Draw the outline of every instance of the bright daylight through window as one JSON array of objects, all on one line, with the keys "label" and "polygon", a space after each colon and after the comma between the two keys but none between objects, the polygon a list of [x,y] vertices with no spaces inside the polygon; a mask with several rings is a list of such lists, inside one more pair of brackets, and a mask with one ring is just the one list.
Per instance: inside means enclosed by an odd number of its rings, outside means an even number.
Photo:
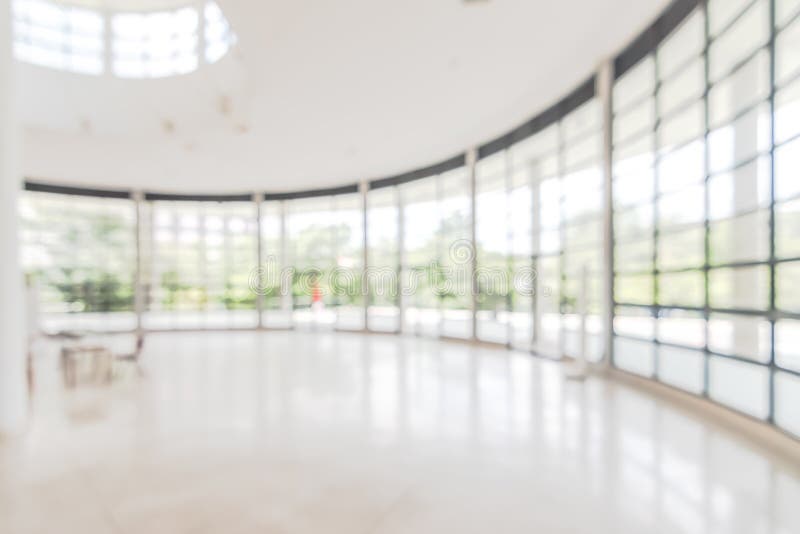
[{"label": "bright daylight through window", "polygon": [[[607,358],[617,368],[711,400],[800,436],[797,400],[800,396],[800,188],[796,173],[800,163],[800,2],[781,0],[713,0],[693,8],[674,30],[645,54],[618,61],[609,102],[610,124],[604,123],[604,102],[591,77],[555,106],[558,113],[542,114],[511,135],[422,170],[340,189],[277,194],[245,194],[227,201],[177,198],[66,199],[44,192],[28,191],[23,202],[25,267],[42,289],[46,330],[105,326],[107,330],[129,330],[135,321],[132,264],[139,232],[141,318],[146,329],[299,328],[402,333],[439,338],[478,339],[553,358],[583,354],[591,363]],[[159,14],[119,14],[107,19],[90,11],[58,7],[40,0],[17,0],[18,54],[82,73],[102,71],[104,20],[113,32],[113,70],[118,76],[147,77],[187,72],[222,56],[231,30],[213,2]],[[51,46],[21,22],[33,7],[50,15],[35,20],[62,28]],[[261,284],[258,296],[249,290],[254,265],[268,264],[292,275]],[[613,126],[610,146],[604,145],[604,126]],[[201,41],[205,43],[204,59],[197,59]],[[613,173],[603,176],[607,157]]]},{"label": "bright daylight through window", "polygon": [[225,16],[215,2],[194,1],[180,8],[167,11],[136,11],[114,12],[51,0],[13,0],[14,34],[14,54],[19,61],[59,70],[89,75],[101,75],[107,72],[122,78],[156,78],[185,74],[197,70],[203,63],[212,64],[223,58],[235,43],[235,37]]}]

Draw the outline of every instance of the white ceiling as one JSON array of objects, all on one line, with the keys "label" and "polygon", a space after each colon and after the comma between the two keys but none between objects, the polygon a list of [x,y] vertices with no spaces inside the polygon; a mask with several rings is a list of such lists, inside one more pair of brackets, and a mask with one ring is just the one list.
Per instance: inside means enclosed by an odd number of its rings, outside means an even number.
[{"label": "white ceiling", "polygon": [[188,192],[286,191],[324,187],[390,175],[434,163],[497,136],[545,108],[585,79],[602,59],[617,53],[657,16],[669,0],[494,0],[466,4],[461,0],[218,0],[240,41],[225,60],[187,76],[161,80],[122,80],[74,75],[23,65],[19,69],[25,174],[36,179],[80,185]]}]

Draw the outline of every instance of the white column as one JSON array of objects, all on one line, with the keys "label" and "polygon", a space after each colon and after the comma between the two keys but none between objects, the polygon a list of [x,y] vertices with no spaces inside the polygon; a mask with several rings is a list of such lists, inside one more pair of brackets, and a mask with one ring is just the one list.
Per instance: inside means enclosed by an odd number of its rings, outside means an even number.
[{"label": "white column", "polygon": [[369,252],[369,243],[368,234],[369,230],[368,223],[368,199],[369,183],[366,181],[362,181],[359,186],[362,202],[363,249],[361,278],[362,282],[363,304],[363,315],[364,325],[363,330],[369,331],[369,310],[371,299],[371,288],[364,285],[368,271],[370,261]]},{"label": "white column", "polygon": [[255,192],[252,196],[252,200],[254,204],[254,213],[256,225],[257,242],[256,243],[256,268],[259,275],[256,292],[256,311],[258,315],[257,320],[257,328],[261,330],[264,326],[263,322],[264,300],[263,290],[264,286],[264,278],[262,270],[265,267],[262,232],[262,216],[261,209],[263,194]]},{"label": "white column", "polygon": [[11,54],[11,27],[9,2],[2,0],[0,4],[0,316],[0,434],[16,433],[24,429],[28,411],[26,370],[27,350],[25,320],[23,278],[19,262],[18,239],[18,198],[21,185],[21,178],[18,168],[18,140],[17,124],[14,116],[15,100],[14,66]]},{"label": "white column", "polygon": [[607,365],[612,362],[613,340],[613,272],[614,268],[613,245],[613,102],[614,65],[612,60],[607,60],[600,65],[597,71],[596,84],[596,92],[601,101],[602,109],[602,133],[603,145],[602,149],[603,191],[603,295],[602,299],[603,335],[603,363]]},{"label": "white column", "polygon": [[540,181],[542,177],[540,160],[530,161],[529,181],[531,190],[531,267],[535,275],[531,289],[533,293],[531,301],[532,321],[532,329],[531,345],[535,350],[541,335],[542,323],[541,308],[538,304],[542,287],[539,269],[539,260],[541,244],[540,236],[541,228],[541,214]]},{"label": "white column", "polygon": [[144,193],[141,191],[134,191],[132,195],[133,201],[135,205],[136,227],[136,237],[135,241],[136,251],[136,265],[134,285],[134,310],[136,318],[136,332],[138,336],[142,335],[144,330],[143,317],[145,310],[145,289],[144,274],[145,276],[143,245],[143,225]]},{"label": "white column", "polygon": [[476,219],[477,171],[478,151],[474,147],[467,152],[466,163],[468,169],[470,184],[470,240],[473,249],[469,269],[469,285],[471,297],[470,301],[471,309],[471,326],[472,330],[471,339],[476,341],[477,337],[477,300],[478,292],[476,274],[478,265],[477,262],[477,242]]},{"label": "white column", "polygon": [[405,327],[406,317],[407,299],[405,293],[406,282],[405,277],[405,210],[405,205],[402,188],[397,185],[395,199],[398,210],[397,255],[397,285],[398,295],[397,299],[398,311],[398,318],[397,333],[401,333],[406,331]]},{"label": "white column", "polygon": [[281,248],[280,252],[281,292],[281,312],[287,316],[287,323],[291,329],[294,325],[292,286],[291,279],[288,280],[288,287],[284,287],[284,277],[289,276],[285,270],[289,268],[292,264],[289,258],[289,249],[287,219],[288,214],[287,205],[287,201],[283,200],[280,204],[281,219],[280,220],[280,238]]}]

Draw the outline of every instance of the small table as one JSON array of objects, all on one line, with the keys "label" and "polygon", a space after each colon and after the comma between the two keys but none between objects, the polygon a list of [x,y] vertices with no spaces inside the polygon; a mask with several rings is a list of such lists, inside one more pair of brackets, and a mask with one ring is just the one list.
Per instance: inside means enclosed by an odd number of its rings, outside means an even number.
[{"label": "small table", "polygon": [[112,377],[112,371],[113,355],[109,349],[105,347],[97,345],[72,345],[61,348],[61,362],[65,386],[69,388],[75,388],[78,382],[78,365],[83,356],[91,359],[92,375],[92,381],[97,382],[111,383]]}]

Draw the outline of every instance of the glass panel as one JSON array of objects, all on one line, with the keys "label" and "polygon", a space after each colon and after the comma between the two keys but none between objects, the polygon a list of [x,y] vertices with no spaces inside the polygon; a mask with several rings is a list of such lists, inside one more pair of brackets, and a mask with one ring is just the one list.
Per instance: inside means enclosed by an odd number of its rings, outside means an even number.
[{"label": "glass panel", "polygon": [[615,112],[624,109],[645,96],[654,93],[656,80],[655,71],[655,63],[652,57],[648,56],[641,61],[627,72],[619,79],[615,83],[613,95],[613,105]]},{"label": "glass panel", "polygon": [[709,363],[709,393],[712,399],[755,417],[763,419],[767,417],[769,410],[769,372],[768,368],[754,364],[749,364],[721,357],[711,356]]},{"label": "glass panel", "polygon": [[616,241],[621,242],[626,242],[634,240],[641,240],[647,238],[652,238],[653,233],[654,219],[653,207],[649,204],[644,204],[638,207],[624,210],[615,214],[614,227]]},{"label": "glass panel", "polygon": [[765,261],[769,258],[769,211],[763,210],[750,214],[711,223],[709,239],[709,264],[727,264],[744,262]]},{"label": "glass panel", "polygon": [[654,151],[653,146],[654,138],[651,134],[621,148],[615,148],[613,165],[614,181],[614,186],[613,190],[615,207],[634,205],[653,198],[655,176],[653,171]]},{"label": "glass panel", "polygon": [[776,199],[781,200],[788,199],[800,195],[800,138],[783,145],[775,150],[775,177]]},{"label": "glass panel", "polygon": [[735,166],[769,150],[770,132],[769,107],[764,105],[747,113],[728,125],[720,128],[710,133],[708,139],[709,162],[710,170],[714,173],[728,170]]},{"label": "glass panel", "polygon": [[732,119],[746,109],[765,99],[769,96],[770,62],[768,50],[763,50],[750,60],[729,77],[713,86],[709,93],[709,118],[711,127],[715,128]]},{"label": "glass panel", "polygon": [[333,233],[334,249],[334,271],[331,275],[330,285],[332,293],[331,305],[336,308],[337,318],[336,327],[341,330],[352,330],[359,331],[365,329],[365,323],[362,273],[364,269],[364,240],[363,201],[360,193],[350,195],[341,195],[334,197]]},{"label": "glass panel", "polygon": [[626,243],[618,243],[615,247],[614,262],[615,260],[615,271],[622,273],[639,273],[653,270],[653,262],[654,252],[652,239],[644,240]]},{"label": "glass panel", "polygon": [[783,319],[776,322],[775,331],[775,343],[776,363],[779,367],[800,372],[800,320]]},{"label": "glass panel", "polygon": [[704,306],[704,280],[703,273],[698,271],[690,271],[688,272],[668,273],[659,275],[659,304],[666,306],[673,306],[700,307]]},{"label": "glass panel", "polygon": [[652,200],[654,193],[654,172],[651,168],[641,174],[637,175],[623,176],[616,179],[614,185],[614,205],[616,209],[637,205]]},{"label": "glass panel", "polygon": [[657,323],[658,335],[658,339],[660,342],[696,348],[700,348],[704,347],[706,338],[705,332],[706,328],[705,320],[701,312],[677,310],[662,309]]},{"label": "glass panel", "polygon": [[768,206],[770,202],[770,183],[771,179],[769,158],[764,157],[724,173],[716,175],[710,178],[708,183],[709,197],[709,218],[712,220],[728,218]]},{"label": "glass panel", "polygon": [[660,234],[658,242],[658,270],[675,270],[702,266],[705,258],[705,229],[701,226],[678,232]]},{"label": "glass panel", "polygon": [[665,120],[661,124],[659,128],[659,147],[661,153],[665,153],[686,143],[701,136],[704,131],[704,108],[702,100],[692,105],[687,106],[684,110]]},{"label": "glass panel", "polygon": [[[600,158],[602,146],[602,139],[598,132],[585,135],[579,140],[573,141],[563,149],[563,158],[564,168],[566,172],[577,171],[590,167],[592,162]],[[591,173],[583,172],[580,179],[597,182],[599,184],[602,180],[602,176],[598,173]]]},{"label": "glass panel", "polygon": [[535,280],[531,258],[533,252],[531,239],[532,231],[533,192],[531,186],[531,175],[527,172],[516,172],[513,178],[509,202],[510,206],[509,219],[510,224],[512,268],[513,277],[510,284],[511,298],[511,343],[517,347],[530,349],[533,338],[533,329],[534,323],[532,298]]},{"label": "glass panel", "polygon": [[291,324],[292,306],[291,291],[292,277],[286,272],[287,263],[282,215],[283,208],[281,201],[261,203],[261,212],[262,245],[263,249],[262,274],[260,285],[263,307],[262,324],[269,328],[289,328]]},{"label": "glass panel", "polygon": [[716,36],[732,24],[736,17],[740,15],[748,6],[752,0],[710,0],[708,5],[709,21],[709,31],[712,36]]},{"label": "glass panel", "polygon": [[781,144],[791,139],[800,134],[800,78],[786,87],[776,92],[775,101],[775,106],[776,110],[774,119],[775,123],[775,138],[776,144]]},{"label": "glass panel", "polygon": [[[538,188],[539,192],[538,221],[536,221],[539,228],[558,229],[561,222],[561,182],[557,179],[548,179],[540,181]],[[533,217],[537,219],[536,212]]]},{"label": "glass panel", "polygon": [[678,108],[697,98],[701,97],[705,88],[705,65],[703,59],[699,58],[686,67],[677,75],[671,79],[663,81],[658,93],[658,101],[659,113],[664,116],[669,114]]},{"label": "glass panel", "polygon": [[800,404],[800,377],[780,372],[775,374],[775,423],[796,436],[800,438],[800,412],[797,408]]},{"label": "glass panel", "polygon": [[775,253],[777,258],[795,258],[800,257],[800,198],[791,202],[776,204],[775,209]]},{"label": "glass panel", "polygon": [[101,199],[40,193],[22,193],[20,204],[21,232],[21,263],[40,313],[32,312],[31,316],[39,316],[40,324],[31,329],[41,329],[48,333],[57,333],[63,331],[131,331],[137,326],[133,311],[133,291],[135,259],[135,204],[127,200]]},{"label": "glass panel", "polygon": [[776,0],[776,26],[781,27],[790,21],[800,10],[800,0]]},{"label": "glass panel", "polygon": [[599,166],[575,172],[564,177],[564,201],[563,206],[565,219],[575,219],[598,214],[602,211],[602,176]]},{"label": "glass panel", "polygon": [[782,310],[791,312],[800,313],[800,285],[797,280],[800,280],[800,262],[791,262],[787,263],[781,263],[776,266],[776,279],[775,284],[776,300],[777,307]]},{"label": "glass panel", "polygon": [[709,323],[709,350],[719,353],[742,357],[765,363],[769,362],[771,346],[771,325],[765,318],[740,315],[712,314]]},{"label": "glass panel", "polygon": [[207,2],[204,9],[205,25],[205,41],[206,45],[205,58],[208,63],[214,63],[224,56],[235,42],[235,37],[232,32],[228,22],[221,10],[215,2]]},{"label": "glass panel", "polygon": [[662,157],[658,163],[659,179],[659,191],[663,193],[682,189],[688,185],[700,182],[704,179],[704,164],[705,160],[704,145],[703,141],[694,141]]},{"label": "glass panel", "polygon": [[614,122],[614,139],[618,142],[624,142],[655,129],[656,115],[655,100],[648,98],[621,114],[616,116]]},{"label": "glass panel", "polygon": [[655,372],[655,345],[649,342],[633,340],[617,337],[614,341],[614,362],[616,367],[646,377],[652,377]]},{"label": "glass panel", "polygon": [[[122,12],[109,15],[112,33],[110,54],[114,72],[117,76],[130,78],[161,77],[188,73],[197,69],[201,56],[209,63],[214,63],[225,55],[237,40],[216,1],[169,11],[159,11],[142,13]],[[102,69],[104,51],[102,38],[91,44],[84,38],[79,43],[73,37],[67,41],[72,48],[84,55],[93,49],[97,55],[96,61]],[[98,20],[91,23],[84,15],[73,27],[81,27],[83,32],[88,32],[89,27],[99,27],[91,31],[102,33],[104,26],[103,16],[97,13]],[[200,15],[204,16],[203,33],[204,50],[197,50],[200,43]],[[81,61],[82,68],[88,68],[89,62]],[[33,0],[17,0],[27,2]]]},{"label": "glass panel", "polygon": [[764,310],[768,307],[769,299],[769,269],[765,266],[756,266],[754,267],[728,268],[713,269],[709,271],[709,294],[710,306],[715,309],[731,309]]},{"label": "glass panel", "polygon": [[371,331],[386,332],[396,332],[400,330],[400,315],[398,302],[399,294],[399,266],[400,262],[399,239],[399,213],[397,188],[391,187],[368,192],[367,230],[369,268],[367,273],[370,298],[368,309],[368,327]]},{"label": "glass panel", "polygon": [[477,325],[477,335],[480,340],[501,343],[507,343],[509,339],[509,300],[510,294],[507,286],[509,267],[509,203],[506,160],[506,153],[502,152],[479,162],[477,170],[476,217],[477,254],[479,271],[476,275],[478,288]]},{"label": "glass panel", "polygon": [[[469,176],[465,169],[458,169],[440,176],[439,181],[441,192],[439,207],[439,234],[442,240],[440,262],[444,270],[444,290],[439,293],[441,309],[441,334],[445,336],[465,339],[472,337],[471,290],[471,282],[468,274],[471,267],[471,258],[474,253],[473,247],[469,243],[471,236],[471,208]],[[530,211],[528,211],[528,220],[527,235],[530,244]]]},{"label": "glass panel", "polygon": [[659,226],[661,230],[678,226],[699,223],[703,221],[705,209],[705,194],[703,185],[690,187],[676,193],[672,193],[664,196],[659,199]]},{"label": "glass panel", "polygon": [[192,328],[252,328],[257,324],[256,293],[249,285],[257,264],[257,241],[256,208],[252,202],[174,202],[160,201],[150,203],[146,206],[149,212],[149,228],[145,230],[144,246],[152,260],[147,275],[149,292],[147,311],[143,319],[145,327],[151,329]]},{"label": "glass panel", "polygon": [[537,351],[546,356],[561,357],[561,340],[560,293],[561,289],[560,284],[561,277],[560,266],[560,258],[556,257],[539,258],[538,265],[538,286],[536,290],[537,302],[536,300],[537,311],[540,315],[541,328],[537,329],[535,325],[536,345]]},{"label": "glass panel", "polygon": [[[727,74],[750,53],[766,43],[769,37],[769,2],[765,0],[759,0],[732,24],[729,29],[719,36],[711,43],[709,51],[709,73],[711,81],[716,81]],[[719,9],[729,0],[717,0],[714,6],[710,6],[710,21],[715,20],[714,9]]]},{"label": "glass panel", "polygon": [[105,32],[103,15],[97,11],[75,7],[58,5],[40,0],[16,0],[12,2],[14,38],[13,42],[14,54],[18,60],[46,67],[60,69],[88,75],[98,75],[103,73],[104,34]]},{"label": "glass panel", "polygon": [[658,377],[660,381],[696,394],[702,393],[704,385],[704,353],[697,351],[665,346],[659,346],[658,351]]},{"label": "glass panel", "polygon": [[442,246],[439,234],[439,216],[437,198],[437,177],[430,177],[400,186],[400,194],[402,199],[404,228],[403,235],[403,260],[405,308],[403,331],[420,335],[439,336],[441,316],[439,309],[440,289],[444,284],[440,283],[443,273],[439,260]]},{"label": "glass panel", "polygon": [[675,72],[692,58],[700,55],[705,45],[705,20],[701,10],[695,10],[681,25],[678,29],[661,44],[658,50],[658,57],[659,75],[662,80],[669,78]]},{"label": "glass panel", "polygon": [[614,322],[614,330],[616,334],[625,336],[641,338],[647,340],[651,340],[655,338],[655,320],[650,309],[635,307],[617,307],[615,311]]},{"label": "glass panel", "polygon": [[311,329],[320,328],[331,329],[335,327],[337,318],[336,309],[337,305],[331,274],[336,265],[336,251],[338,244],[336,238],[335,211],[332,197],[322,197],[287,201],[286,208],[287,246],[289,253],[290,264],[294,271],[292,292],[293,300],[293,324],[298,327]]},{"label": "glass panel", "polygon": [[653,274],[641,274],[639,275],[619,275],[615,277],[615,284],[614,289],[616,302],[628,304],[653,304],[654,300]]},{"label": "glass panel", "polygon": [[777,35],[775,43],[775,54],[776,84],[780,85],[797,75],[800,70],[800,18],[797,18],[787,27]]}]

